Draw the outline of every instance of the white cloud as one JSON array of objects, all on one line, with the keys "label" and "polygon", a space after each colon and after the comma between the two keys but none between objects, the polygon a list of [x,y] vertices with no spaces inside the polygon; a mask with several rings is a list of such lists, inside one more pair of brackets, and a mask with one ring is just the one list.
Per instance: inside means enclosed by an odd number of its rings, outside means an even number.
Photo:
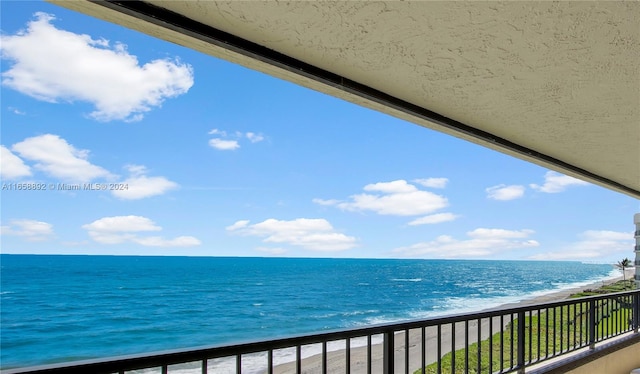
[{"label": "white cloud", "polygon": [[82,228],[88,231],[89,236],[95,241],[102,244],[118,244],[126,242],[130,242],[145,246],[160,247],[179,247],[196,246],[201,244],[200,240],[191,236],[180,236],[173,239],[166,239],[159,236],[141,236],[140,233],[161,231],[163,229],[147,217],[130,215],[128,216],[121,216],[105,217],[88,224],[83,225]]},{"label": "white cloud", "polygon": [[508,185],[500,184],[486,189],[487,194],[487,198],[495,200],[505,201],[517,199],[523,197],[525,191],[525,187],[520,185]]},{"label": "white cloud", "polygon": [[408,183],[404,180],[398,180],[390,182],[384,182],[366,185],[363,189],[368,192],[380,192],[376,194],[370,193],[357,194],[351,196],[351,201],[347,202],[336,200],[332,200],[314,199],[313,201],[321,205],[334,205],[343,210],[350,211],[371,211],[383,215],[408,216],[427,214],[448,206],[448,202],[446,198],[428,191],[419,190],[413,185]]},{"label": "white cloud", "polygon": [[392,250],[399,255],[409,257],[450,258],[478,258],[487,257],[503,251],[515,249],[536,247],[539,246],[539,242],[527,238],[534,233],[532,230],[523,230],[515,231],[511,230],[478,228],[467,233],[468,239],[462,240],[458,240],[450,236],[443,235],[430,242],[420,242],[407,247],[402,247]]},{"label": "white cloud", "polygon": [[413,181],[425,187],[434,188],[445,188],[448,182],[448,178],[429,178],[425,179],[417,179]]},{"label": "white cloud", "polygon": [[530,187],[535,190],[546,193],[557,193],[562,192],[569,187],[574,186],[580,186],[589,185],[589,183],[575,178],[551,171],[548,171],[545,175],[545,181],[542,186],[535,184],[530,184]]},{"label": "white cloud", "polygon": [[171,181],[164,177],[149,177],[145,175],[147,172],[146,167],[139,165],[127,165],[125,168],[129,171],[130,177],[117,184],[127,189],[117,189],[110,191],[113,195],[121,199],[128,200],[135,200],[163,194],[178,187],[177,183]]},{"label": "white cloud", "polygon": [[621,232],[601,230],[589,230],[579,234],[579,240],[563,247],[558,250],[541,253],[531,256],[530,259],[537,260],[587,260],[610,257],[614,255],[624,256],[624,254],[630,252],[633,247],[634,241],[633,232]]},{"label": "white cloud", "polygon": [[493,229],[479,228],[474,230],[467,233],[467,235],[473,238],[494,240],[495,239],[506,239],[525,238],[529,236],[534,233],[532,230],[528,230],[526,229],[518,231],[501,229]]},{"label": "white cloud", "polygon": [[141,232],[150,231],[160,231],[161,227],[157,226],[153,221],[148,218],[140,216],[128,215],[130,216],[121,216],[105,217],[88,224],[84,225],[81,227],[89,231],[93,231],[103,233]]},{"label": "white cloud", "polygon": [[311,201],[319,205],[329,206],[334,205],[338,205],[336,204],[340,203],[340,200],[333,199],[327,200],[315,198]]},{"label": "white cloud", "polygon": [[404,180],[397,180],[390,182],[382,182],[371,184],[366,185],[363,189],[366,191],[373,191],[393,194],[395,193],[399,194],[404,193],[411,193],[419,190],[414,186],[409,184]]},{"label": "white cloud", "polygon": [[451,221],[455,220],[458,216],[452,213],[439,213],[418,218],[408,223],[410,225],[436,224],[439,223]]},{"label": "white cloud", "polygon": [[134,242],[144,246],[161,247],[186,247],[197,246],[201,244],[201,241],[194,237],[190,236],[180,236],[173,239],[166,239],[156,236],[151,237],[137,237],[132,239]]},{"label": "white cloud", "polygon": [[65,181],[80,182],[88,182],[94,179],[111,177],[111,174],[106,170],[98,166],[92,164],[88,161],[89,151],[76,149],[65,140],[56,135],[48,134],[28,138],[12,146],[12,150],[18,153],[22,158],[36,162],[35,168],[40,170],[52,176]]},{"label": "white cloud", "polygon": [[263,242],[268,243],[285,243],[311,250],[326,251],[337,251],[349,249],[355,247],[356,243],[356,239],[337,232],[335,230],[329,222],[323,219],[310,219],[301,218],[288,221],[272,219],[268,219],[260,223],[249,225],[249,221],[246,220],[238,221],[225,229],[229,232],[247,236],[251,236],[264,237]]},{"label": "white cloud", "polygon": [[237,140],[225,140],[217,138],[214,138],[209,140],[209,145],[214,148],[220,150],[234,150],[239,148],[240,146]]},{"label": "white cloud", "polygon": [[8,109],[13,113],[17,115],[26,115],[26,112],[20,110],[14,107],[9,107]]},{"label": "white cloud", "polygon": [[11,180],[32,175],[30,167],[25,164],[21,159],[4,146],[0,144],[0,175],[2,179]]},{"label": "white cloud", "polygon": [[264,140],[264,136],[260,134],[256,134],[252,132],[247,132],[245,135],[250,142],[252,143],[256,143]]},{"label": "white cloud", "polygon": [[95,105],[95,110],[89,116],[100,121],[122,120],[133,121],[142,119],[144,113],[161,105],[164,100],[187,92],[193,84],[193,73],[191,67],[176,60],[160,59],[140,65],[135,55],[129,54],[125,45],[116,42],[112,47],[106,39],[94,39],[88,35],[74,33],[58,29],[50,23],[55,19],[51,14],[35,13],[35,19],[27,24],[27,29],[14,35],[3,35],[0,40],[2,45],[2,58],[14,62],[10,69],[2,73],[2,84],[36,99],[50,102],[67,101],[84,101]]},{"label": "white cloud", "polygon": [[8,235],[25,237],[26,240],[31,241],[40,241],[48,239],[53,235],[53,226],[48,223],[40,221],[25,219],[15,219],[9,221],[9,225],[4,225],[0,227],[0,233],[3,235]]},{"label": "white cloud", "polygon": [[228,231],[233,231],[241,229],[246,228],[250,222],[249,220],[240,220],[231,225],[226,227],[225,229]]},{"label": "white cloud", "polygon": [[208,132],[209,135],[216,135],[217,137],[209,140],[209,145],[214,148],[220,150],[234,150],[240,148],[240,141],[244,141],[246,139],[251,143],[257,143],[262,141],[266,138],[262,134],[258,134],[253,132],[248,132],[244,133],[239,131],[229,134],[226,131],[218,129],[213,129]]}]

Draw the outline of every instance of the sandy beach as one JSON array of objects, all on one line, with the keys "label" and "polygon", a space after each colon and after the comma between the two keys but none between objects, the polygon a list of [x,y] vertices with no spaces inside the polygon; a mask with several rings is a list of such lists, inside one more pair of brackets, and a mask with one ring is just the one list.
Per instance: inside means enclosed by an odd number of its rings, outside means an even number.
[{"label": "sandy beach", "polygon": [[[513,307],[554,301],[566,299],[572,294],[579,292],[585,289],[594,289],[623,279],[621,277],[594,283],[526,299],[516,303],[506,304],[494,309]],[[421,330],[409,330],[409,372],[412,373],[421,367],[422,346],[421,339]],[[367,352],[366,347],[351,347],[351,373],[367,373]],[[395,334],[395,351],[394,362],[395,368],[394,372],[401,373],[405,371],[405,334],[403,332]],[[344,373],[345,359],[346,355],[343,349],[327,353],[327,373]],[[437,361],[437,332],[435,327],[426,329],[426,364]],[[302,359],[302,373],[309,374],[321,373],[322,363],[321,354]],[[382,372],[383,351],[382,344],[374,344],[371,349],[372,363],[372,372],[377,373]],[[450,351],[452,346],[451,331],[451,326],[442,326],[441,354],[443,355]],[[456,324],[455,350],[465,347],[464,324]],[[274,367],[274,373],[283,374],[296,374],[295,362],[291,362]],[[478,327],[476,322],[469,322],[469,344],[476,342]],[[482,341],[489,336],[489,319],[482,321],[480,328]],[[499,317],[493,320],[494,331],[500,324]],[[633,275],[633,269],[627,269],[627,279]],[[510,321],[504,321],[505,325]]]}]

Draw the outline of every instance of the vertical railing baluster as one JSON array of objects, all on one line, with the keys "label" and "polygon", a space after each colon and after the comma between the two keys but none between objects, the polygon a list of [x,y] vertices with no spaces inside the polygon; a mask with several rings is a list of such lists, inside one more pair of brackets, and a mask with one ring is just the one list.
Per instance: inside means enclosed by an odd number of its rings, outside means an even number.
[{"label": "vertical railing baluster", "polygon": [[409,330],[405,328],[404,335],[405,336],[404,343],[404,352],[405,370],[405,374],[409,374]]},{"label": "vertical railing baluster", "polygon": [[614,335],[618,335],[620,332],[620,320],[621,320],[619,311],[621,311],[621,309],[620,304],[618,300],[615,300],[614,303],[616,311],[613,314],[613,328],[612,328]]},{"label": "vertical railing baluster", "polygon": [[202,366],[201,370],[202,374],[207,374],[208,372],[208,361],[206,358],[202,360]]},{"label": "vertical railing baluster", "polygon": [[[372,366],[372,354],[371,356],[372,348],[371,350],[372,343],[372,339],[371,335],[368,335],[367,338],[367,374],[371,374]],[[326,372],[323,372],[323,374],[326,374]]]},{"label": "vertical railing baluster", "polygon": [[640,294],[636,293],[632,295],[633,299],[633,303],[632,301],[633,310],[632,315],[633,313],[633,329],[635,333],[638,333],[640,328]]},{"label": "vertical railing baluster", "polygon": [[540,361],[541,357],[541,309],[538,308],[537,311],[537,339],[537,360],[535,361]]},{"label": "vertical railing baluster", "polygon": [[626,331],[629,332],[635,332],[635,295],[628,295],[626,301],[625,299],[626,304],[629,308],[628,312],[624,315],[626,315],[627,324]]},{"label": "vertical railing baluster", "polygon": [[603,300],[604,306],[602,313],[601,321],[603,328],[603,332],[602,337],[605,338],[609,336],[609,332],[608,325],[609,319],[607,318],[609,313],[609,304],[607,299]]},{"label": "vertical railing baluster", "polygon": [[322,359],[321,368],[322,374],[327,374],[327,343],[328,342],[324,341],[322,343]]},{"label": "vertical railing baluster", "polygon": [[531,363],[533,361],[532,358],[532,352],[533,340],[532,327],[533,327],[531,322],[533,317],[533,311],[530,310],[528,313],[529,313],[528,327],[529,327],[527,334],[528,338],[528,344],[529,344],[528,348],[528,352],[529,354],[526,361],[527,363]]},{"label": "vertical railing baluster", "polygon": [[267,364],[268,364],[267,371],[268,374],[273,374],[273,368],[274,370],[273,361],[273,350],[269,348],[267,360],[268,361]]},{"label": "vertical railing baluster", "polygon": [[578,339],[579,337],[579,342],[578,347],[583,347],[583,322],[582,324],[583,316],[583,303],[580,303],[576,305],[579,309],[579,311],[577,319],[575,323],[578,324],[578,319],[579,321],[579,334]]},{"label": "vertical railing baluster", "polygon": [[557,311],[558,307],[554,307],[553,310],[553,356],[556,356],[557,352],[557,339],[556,339],[558,334],[557,329],[558,329],[557,318]]},{"label": "vertical railing baluster", "polygon": [[482,320],[479,318],[477,321],[477,373],[481,373],[481,356],[482,352],[481,337],[481,324]]},{"label": "vertical railing baluster", "polygon": [[464,326],[465,334],[465,373],[469,373],[469,321],[465,319],[465,328]]},{"label": "vertical railing baluster", "polygon": [[596,335],[596,300],[590,300],[589,305],[589,345],[590,349],[595,349]]},{"label": "vertical railing baluster", "polygon": [[515,326],[514,325],[514,316],[512,312],[510,315],[510,339],[511,337],[510,344],[510,368],[514,368],[514,354],[515,356],[514,349],[514,336],[515,332],[514,331]]},{"label": "vertical railing baluster", "polygon": [[437,374],[441,374],[442,370],[442,362],[441,358],[442,354],[441,349],[441,324],[438,324],[437,327]]},{"label": "vertical railing baluster", "polygon": [[504,370],[504,316],[502,313],[500,316],[500,371]]},{"label": "vertical railing baluster", "polygon": [[425,371],[426,363],[426,327],[422,327],[421,330],[421,363],[422,373],[426,372]]},{"label": "vertical railing baluster", "polygon": [[300,374],[302,373],[301,366],[302,359],[301,358],[301,345],[297,345],[296,348],[296,374]]},{"label": "vertical railing baluster", "polygon": [[236,357],[236,374],[241,374],[242,372],[241,354],[237,354]]},{"label": "vertical railing baluster", "polygon": [[[630,332],[632,329],[632,308],[623,308],[624,312],[623,313],[625,321],[621,322],[625,332]],[[630,296],[626,296],[624,302],[626,307],[627,306],[632,306],[632,299]]]},{"label": "vertical railing baluster", "polygon": [[561,353],[565,350],[563,349],[564,335],[564,310],[563,306],[560,306],[560,338],[559,336],[560,343],[560,347],[559,352]]},{"label": "vertical railing baluster", "polygon": [[524,373],[525,355],[525,312],[519,310],[517,320],[518,321],[517,325],[517,363],[518,373]]},{"label": "vertical railing baluster", "polygon": [[489,320],[489,373],[493,373],[493,317],[490,317]]},{"label": "vertical railing baluster", "polygon": [[550,314],[548,306],[546,309],[545,307],[545,358],[549,358],[549,331],[550,333],[549,324],[549,320]]},{"label": "vertical railing baluster", "polygon": [[611,299],[607,299],[608,304],[607,315],[608,315],[607,320],[608,328],[607,332],[608,332],[607,336],[612,336],[613,334],[614,327],[612,323],[613,323],[612,312],[614,307],[613,306],[613,302]]},{"label": "vertical railing baluster", "polygon": [[162,365],[161,369],[161,373],[164,374],[168,374],[168,365]]},{"label": "vertical railing baluster", "polygon": [[624,299],[622,302],[619,298],[617,302],[618,306],[618,310],[616,313],[616,323],[618,327],[616,328],[617,334],[618,335],[622,334],[626,329],[623,329],[622,321],[624,320],[624,308],[622,307],[624,303]]},{"label": "vertical railing baluster", "polygon": [[577,320],[578,320],[576,312],[577,312],[578,306],[579,305],[575,304],[573,306],[573,343],[572,345],[574,349],[576,347],[576,343],[578,336],[578,331]]},{"label": "vertical railing baluster", "polygon": [[350,374],[351,356],[351,342],[350,338],[346,338],[346,343],[345,341],[346,347],[345,352],[346,360],[345,364],[346,364],[345,370],[345,374]]},{"label": "vertical railing baluster", "polygon": [[615,329],[616,317],[615,319],[616,313],[615,314],[616,305],[615,307],[616,302],[615,300],[609,299],[610,305],[609,313],[610,329],[610,333],[609,331],[610,336],[615,336],[616,334]]},{"label": "vertical railing baluster", "polygon": [[[625,296],[622,301],[618,303],[619,307],[618,320],[618,330],[621,335],[624,332],[628,331],[629,324],[625,328],[625,320],[626,310],[624,307],[628,300]],[[630,321],[627,318],[626,321]]]},{"label": "vertical railing baluster", "polygon": [[383,335],[383,367],[384,365],[383,372],[385,374],[394,374],[394,335],[393,331],[386,331]]},{"label": "vertical railing baluster", "polygon": [[611,299],[607,299],[608,308],[607,309],[607,319],[606,317],[607,323],[607,335],[605,336],[609,337],[613,335],[613,331],[614,327],[612,324],[613,322],[612,313],[613,307],[613,303]]},{"label": "vertical railing baluster", "polygon": [[630,295],[629,295],[625,297],[624,303],[625,307],[622,314],[624,318],[624,319],[621,323],[623,328],[625,332],[628,332],[632,331],[632,308],[628,308],[628,306],[632,306],[632,299]]},{"label": "vertical railing baluster", "polygon": [[451,325],[451,373],[455,373],[456,362],[455,357],[455,340],[456,332],[455,327],[455,323],[454,321]]},{"label": "vertical railing baluster", "polygon": [[565,351],[570,351],[571,346],[570,341],[571,337],[570,312],[570,305],[567,305],[566,308],[566,323],[565,323],[567,327],[566,334],[566,346]]}]

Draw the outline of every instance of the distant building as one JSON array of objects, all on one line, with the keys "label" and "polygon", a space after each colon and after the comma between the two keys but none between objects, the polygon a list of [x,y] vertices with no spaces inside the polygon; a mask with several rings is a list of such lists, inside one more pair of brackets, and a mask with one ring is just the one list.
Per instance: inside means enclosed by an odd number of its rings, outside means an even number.
[{"label": "distant building", "polygon": [[634,216],[635,230],[635,245],[634,249],[635,253],[635,259],[634,263],[635,267],[635,274],[634,278],[635,280],[636,288],[640,289],[640,213],[636,213]]}]

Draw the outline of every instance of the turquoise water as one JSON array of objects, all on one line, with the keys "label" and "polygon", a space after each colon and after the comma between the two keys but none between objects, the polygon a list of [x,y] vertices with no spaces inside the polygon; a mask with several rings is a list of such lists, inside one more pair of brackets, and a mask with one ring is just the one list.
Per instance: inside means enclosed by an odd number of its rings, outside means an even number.
[{"label": "turquoise water", "polygon": [[1,339],[1,367],[5,368],[197,346],[223,344],[440,315],[478,310],[610,277],[615,274],[611,265],[564,262],[411,260],[177,257],[0,255],[1,265]]}]

